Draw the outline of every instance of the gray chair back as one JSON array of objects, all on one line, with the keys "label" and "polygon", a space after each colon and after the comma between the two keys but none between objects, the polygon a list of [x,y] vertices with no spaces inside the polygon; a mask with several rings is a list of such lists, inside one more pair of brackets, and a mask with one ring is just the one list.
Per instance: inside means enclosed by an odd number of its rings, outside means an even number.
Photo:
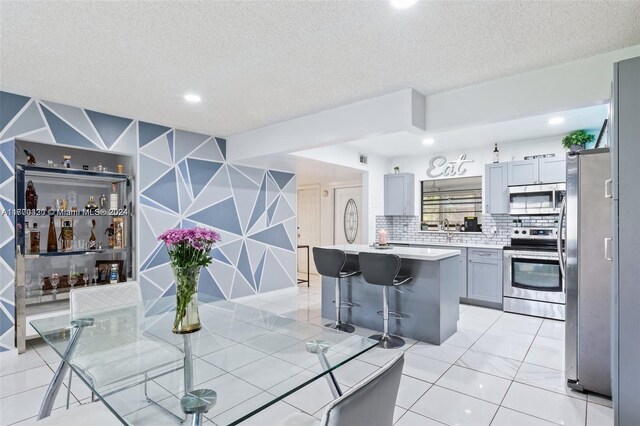
[{"label": "gray chair back", "polygon": [[329,277],[338,278],[340,277],[340,273],[346,261],[346,253],[337,249],[329,249],[317,247],[313,247],[313,253],[314,261],[317,270],[320,275]]},{"label": "gray chair back", "polygon": [[[404,361],[404,353],[401,353],[378,371],[359,383],[330,404],[325,412],[321,422],[322,426],[391,426],[393,422],[393,417]],[[348,363],[345,368],[349,368]]]},{"label": "gray chair back", "polygon": [[359,263],[361,272],[363,277],[367,283],[372,284],[386,286],[392,286],[401,266],[401,259],[397,255],[391,254],[382,254],[361,252],[359,255]]}]

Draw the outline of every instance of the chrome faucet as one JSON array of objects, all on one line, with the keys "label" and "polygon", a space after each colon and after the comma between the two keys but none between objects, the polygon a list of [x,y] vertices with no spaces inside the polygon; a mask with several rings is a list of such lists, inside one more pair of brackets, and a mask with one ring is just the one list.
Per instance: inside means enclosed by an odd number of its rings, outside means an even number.
[{"label": "chrome faucet", "polygon": [[447,218],[446,217],[443,221],[443,226],[446,232],[446,240],[447,242],[451,242],[452,238],[452,234],[451,234],[449,226],[449,222]]}]

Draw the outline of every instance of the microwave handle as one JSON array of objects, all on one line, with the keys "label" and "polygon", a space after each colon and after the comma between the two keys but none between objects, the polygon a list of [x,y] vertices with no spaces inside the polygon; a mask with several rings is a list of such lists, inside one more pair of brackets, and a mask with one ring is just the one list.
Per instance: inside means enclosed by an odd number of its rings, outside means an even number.
[{"label": "microwave handle", "polygon": [[565,258],[563,254],[562,243],[562,234],[563,224],[565,216],[566,210],[566,197],[562,203],[559,215],[559,220],[557,234],[557,251],[558,253],[560,270],[562,278],[565,278],[565,274],[566,262]]}]

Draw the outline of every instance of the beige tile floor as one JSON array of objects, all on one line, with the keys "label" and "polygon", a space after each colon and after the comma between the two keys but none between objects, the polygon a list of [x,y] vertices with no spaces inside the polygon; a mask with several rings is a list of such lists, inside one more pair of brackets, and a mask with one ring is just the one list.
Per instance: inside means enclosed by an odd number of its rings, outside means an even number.
[{"label": "beige tile floor", "polygon": [[[613,412],[610,399],[575,392],[566,388],[564,373],[564,323],[505,313],[494,310],[465,305],[461,305],[458,332],[441,347],[410,340],[401,350],[405,352],[405,365],[395,412],[395,424],[401,426],[446,424],[451,425],[560,425],[601,426],[613,425]],[[41,341],[31,341],[26,353],[16,357],[0,355],[0,426],[33,424],[43,395],[57,365],[58,356]],[[240,303],[318,325],[328,322],[321,318],[319,277],[312,276],[311,287],[301,283],[298,287],[240,299]],[[246,425],[277,425],[290,414],[302,411],[319,418],[332,397],[325,381],[317,381],[246,421]],[[336,376],[343,388],[348,389],[394,356],[399,350],[385,350],[377,348],[337,370]],[[204,361],[226,359],[237,363],[238,375],[249,365],[259,362],[261,351],[247,348],[241,356],[230,356],[229,349],[218,350],[214,345],[203,345],[201,349]],[[171,425],[173,421],[154,407],[143,404],[126,417],[131,424]],[[256,403],[256,399],[230,402],[209,415],[209,424],[224,425],[237,413]],[[89,403],[90,393],[78,380],[72,386],[72,405]],[[168,404],[177,404],[177,400],[162,388],[161,383],[151,390],[156,397]],[[66,387],[54,405],[59,409],[65,405]],[[220,376],[213,385],[226,387],[225,376]],[[366,336],[373,334],[372,330],[357,328],[356,333]],[[281,383],[263,385],[285,386],[289,377],[282,377]],[[247,387],[237,393],[249,393],[255,389]],[[312,374],[305,370],[297,374]]]}]

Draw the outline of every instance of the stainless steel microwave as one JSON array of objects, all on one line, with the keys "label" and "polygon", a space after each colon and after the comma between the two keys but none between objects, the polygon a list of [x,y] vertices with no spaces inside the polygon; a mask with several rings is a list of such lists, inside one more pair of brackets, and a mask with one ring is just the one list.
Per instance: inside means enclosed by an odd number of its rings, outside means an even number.
[{"label": "stainless steel microwave", "polygon": [[509,214],[514,215],[551,215],[560,213],[560,208],[566,192],[566,183],[556,183],[554,184],[542,184],[518,186],[511,186],[508,188],[509,196]]}]

